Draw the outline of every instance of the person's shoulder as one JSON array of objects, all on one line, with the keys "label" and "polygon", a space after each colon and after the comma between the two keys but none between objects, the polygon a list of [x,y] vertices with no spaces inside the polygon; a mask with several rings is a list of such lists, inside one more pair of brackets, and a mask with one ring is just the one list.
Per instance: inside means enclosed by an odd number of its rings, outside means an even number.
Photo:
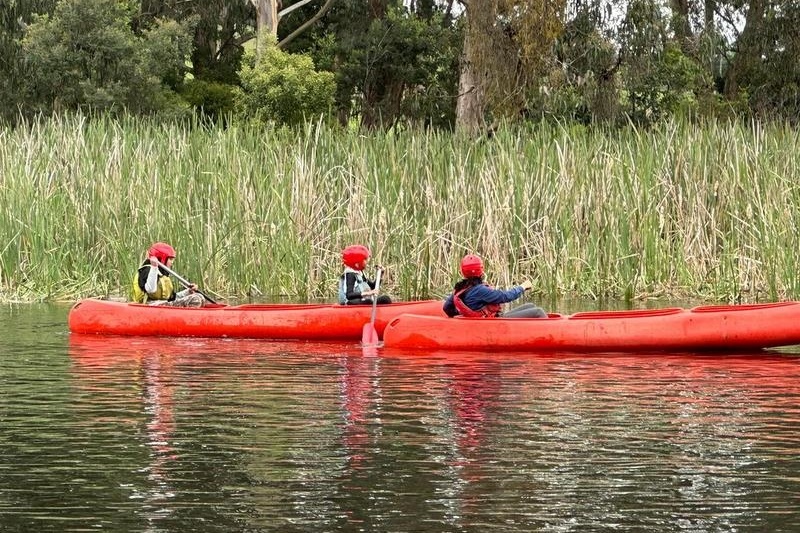
[{"label": "person's shoulder", "polygon": [[474,285],[469,289],[477,293],[494,292],[496,290],[485,283],[480,283],[475,285]]}]

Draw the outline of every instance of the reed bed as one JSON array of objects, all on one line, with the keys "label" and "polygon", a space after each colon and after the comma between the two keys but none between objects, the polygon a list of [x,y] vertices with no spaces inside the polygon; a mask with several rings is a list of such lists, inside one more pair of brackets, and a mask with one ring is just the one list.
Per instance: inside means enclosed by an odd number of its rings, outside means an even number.
[{"label": "reed bed", "polygon": [[471,140],[447,133],[403,131],[365,135],[310,123],[302,132],[238,124],[227,128],[210,128],[131,119],[59,117],[0,130],[0,299],[7,301],[68,300],[86,296],[126,297],[135,271],[151,241],[164,240],[174,245],[180,254],[173,268],[213,293],[234,300],[333,300],[341,267],[338,253],[347,243],[366,243],[373,251],[373,263],[389,269],[384,288],[398,299],[444,296],[458,277],[458,260],[470,251],[485,257],[491,283],[502,286],[531,277],[541,300],[562,296],[629,299],[654,297],[752,301],[798,297],[798,225],[800,221],[800,185],[797,178],[800,137],[790,126],[711,122],[701,126],[673,121],[655,129],[605,132],[572,125],[500,130],[492,139]]}]

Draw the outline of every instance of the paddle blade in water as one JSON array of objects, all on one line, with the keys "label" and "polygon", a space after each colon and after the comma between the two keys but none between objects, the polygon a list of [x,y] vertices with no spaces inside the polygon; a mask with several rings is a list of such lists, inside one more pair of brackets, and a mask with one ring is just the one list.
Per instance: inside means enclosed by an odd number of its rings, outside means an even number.
[{"label": "paddle blade in water", "polygon": [[379,343],[379,339],[378,334],[375,328],[373,323],[367,323],[363,325],[362,338],[362,346],[377,346]]}]

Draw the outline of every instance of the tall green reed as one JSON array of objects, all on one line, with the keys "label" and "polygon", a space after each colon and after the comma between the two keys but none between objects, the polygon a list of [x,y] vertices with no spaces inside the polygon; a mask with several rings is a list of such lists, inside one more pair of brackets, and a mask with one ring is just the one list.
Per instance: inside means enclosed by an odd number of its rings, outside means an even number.
[{"label": "tall green reed", "polygon": [[493,138],[474,140],[447,133],[414,130],[364,135],[310,123],[301,132],[241,123],[219,129],[146,120],[70,117],[30,121],[0,132],[0,298],[7,300],[71,299],[87,295],[126,296],[134,272],[151,241],[167,240],[179,251],[175,269],[217,294],[236,299],[332,300],[335,294],[341,247],[358,241],[373,249],[373,262],[389,270],[384,288],[401,299],[443,296],[457,279],[459,257],[472,251],[485,257],[491,282],[501,286],[532,278],[541,297],[580,296],[635,299],[655,296],[747,301],[796,297],[800,291],[796,227],[800,214],[797,131],[782,125],[671,122],[654,129],[604,131],[567,124],[500,130]]}]

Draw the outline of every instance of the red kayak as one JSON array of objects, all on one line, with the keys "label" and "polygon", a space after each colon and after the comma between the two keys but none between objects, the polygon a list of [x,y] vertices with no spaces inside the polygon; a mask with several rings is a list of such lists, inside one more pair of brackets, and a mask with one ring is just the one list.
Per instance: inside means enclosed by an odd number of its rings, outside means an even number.
[{"label": "red kayak", "polygon": [[[200,308],[184,308],[157,306],[92,299],[86,299],[75,304],[69,312],[68,322],[71,333],[149,336],[256,338],[267,339],[323,340],[356,341],[361,339],[364,325],[370,322],[372,306],[350,306],[334,304],[253,304],[234,306],[219,305]],[[377,306],[375,329],[381,337],[387,323],[401,314],[410,313],[421,315],[444,316],[441,300],[429,300],[381,305]]]},{"label": "red kayak", "polygon": [[609,351],[622,352],[645,351],[691,351],[757,349],[800,344],[800,301],[764,304],[700,306],[691,309],[669,308],[646,310],[583,312],[565,316],[554,314],[547,318],[532,319],[516,318],[451,318],[408,314],[391,320],[384,333],[384,347],[389,348],[436,350],[473,350],[489,352],[532,351]]}]

